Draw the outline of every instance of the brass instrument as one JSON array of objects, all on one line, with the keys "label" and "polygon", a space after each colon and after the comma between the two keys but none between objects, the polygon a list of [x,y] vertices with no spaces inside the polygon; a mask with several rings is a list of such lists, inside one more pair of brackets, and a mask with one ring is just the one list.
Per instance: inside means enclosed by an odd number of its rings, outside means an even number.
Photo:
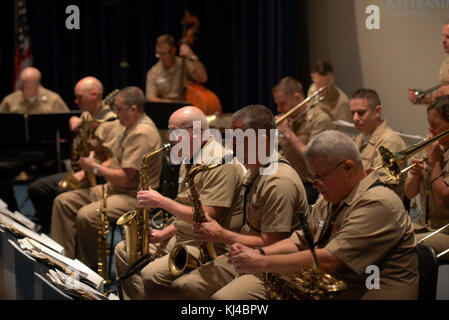
[{"label": "brass instrument", "polygon": [[[81,182],[74,176],[74,172],[75,172],[80,170],[79,163],[79,157],[88,157],[91,150],[92,152],[91,140],[97,124],[117,120],[117,116],[103,120],[94,119],[88,111],[86,111],[81,114],[81,120],[82,120],[78,136],[72,141],[71,160],[72,169],[67,172],[62,180],[61,185],[64,189],[68,188],[74,190],[82,188]],[[111,105],[115,102],[115,97],[120,90],[116,89],[109,94],[103,101],[103,105]],[[88,183],[88,187],[96,186],[96,175],[91,171],[87,171],[86,176]]]},{"label": "brass instrument", "polygon": [[[182,274],[185,270],[193,269],[210,261],[215,259],[217,255],[214,246],[212,242],[199,241],[200,258],[198,259],[189,254],[185,245],[181,243],[175,246],[170,253],[168,263],[169,271],[175,276]],[[207,166],[202,164],[189,170],[186,177],[186,186],[190,192],[189,197],[193,211],[193,219],[194,223],[201,223],[206,221],[206,218],[203,207],[196,189],[194,179],[195,175],[201,172],[213,169],[221,165],[222,164],[215,164]]]},{"label": "brass instrument", "polygon": [[322,298],[332,298],[339,293],[347,288],[346,284],[342,281],[335,278],[331,275],[326,273],[319,268],[318,260],[316,256],[313,240],[306,217],[302,213],[300,216],[301,227],[304,233],[305,239],[313,258],[313,268],[310,270],[300,270],[292,274],[280,273],[264,273],[263,278],[268,299],[283,300],[293,299],[296,300],[318,300]]},{"label": "brass instrument", "polygon": [[417,164],[414,164],[402,170],[401,169],[408,159],[413,155],[425,148],[430,144],[441,139],[449,134],[449,130],[447,130],[431,138],[422,141],[404,150],[394,153],[384,146],[380,146],[378,149],[378,153],[381,163],[375,170],[380,170],[378,169],[384,168],[391,179],[396,180],[400,180],[402,175],[408,171]]},{"label": "brass instrument", "polygon": [[429,94],[437,90],[442,86],[447,85],[449,84],[449,81],[443,81],[442,83],[428,89],[424,90],[417,89],[413,89],[414,94],[417,96],[419,102],[423,101],[424,98]]},{"label": "brass instrument", "polygon": [[151,226],[157,229],[163,229],[174,221],[174,216],[170,214],[163,210],[159,210],[159,211],[152,215],[151,220],[150,218]]},{"label": "brass instrument", "polygon": [[107,237],[110,231],[110,227],[109,222],[106,211],[107,209],[107,191],[105,186],[103,183],[102,188],[102,196],[101,207],[97,211],[98,216],[96,223],[97,228],[98,262],[98,268],[97,272],[104,280],[104,285],[109,285],[110,283],[107,260],[109,254],[110,248]]},{"label": "brass instrument", "polygon": [[[149,252],[149,239],[151,232],[149,222],[149,208],[138,208],[134,210],[127,212],[118,219],[116,224],[124,227],[125,233],[125,240],[126,254],[128,265],[131,265]],[[162,152],[171,149],[172,145],[168,143],[159,148],[144,155],[139,172],[139,184],[138,191],[148,190],[149,186],[149,161]]]},{"label": "brass instrument", "polygon": [[[316,91],[311,95],[305,99],[300,103],[279,117],[276,121],[276,125],[278,125],[283,121],[288,118],[288,117],[310,101],[318,95],[319,95],[326,90],[327,90],[327,86],[324,86]],[[318,102],[320,102],[325,98],[323,96],[319,97],[318,96],[317,102],[316,100],[313,104],[314,107]],[[307,112],[310,107],[302,113]]]}]

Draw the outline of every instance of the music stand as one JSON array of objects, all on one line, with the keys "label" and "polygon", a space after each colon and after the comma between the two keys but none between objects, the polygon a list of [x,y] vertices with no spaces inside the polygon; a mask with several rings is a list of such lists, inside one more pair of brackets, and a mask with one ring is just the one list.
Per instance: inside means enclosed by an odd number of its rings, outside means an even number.
[{"label": "music stand", "polygon": [[190,103],[181,101],[177,102],[150,102],[145,102],[144,110],[147,115],[153,120],[158,129],[168,129],[168,121],[172,113],[181,108],[187,106],[191,105]]},{"label": "music stand", "polygon": [[23,145],[27,143],[26,136],[26,124],[24,115],[20,113],[0,113],[0,145]]},{"label": "music stand", "polygon": [[73,116],[81,116],[81,110],[73,110],[67,113],[56,113],[34,114],[28,115],[28,133],[29,137],[28,142],[31,144],[36,144],[48,142],[56,142],[57,157],[58,165],[58,171],[61,172],[62,161],[61,156],[61,141],[72,139],[69,127],[69,119]]}]

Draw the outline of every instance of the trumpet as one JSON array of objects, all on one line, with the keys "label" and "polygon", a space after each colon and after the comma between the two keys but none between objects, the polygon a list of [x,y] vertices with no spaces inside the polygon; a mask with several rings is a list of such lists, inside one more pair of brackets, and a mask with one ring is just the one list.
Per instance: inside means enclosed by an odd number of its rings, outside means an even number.
[{"label": "trumpet", "polygon": [[449,81],[443,81],[442,83],[428,89],[424,90],[417,89],[413,89],[414,94],[415,94],[420,102],[429,94],[437,90],[442,86],[447,85],[449,84]]},{"label": "trumpet", "polygon": [[[325,86],[314,92],[314,93],[294,107],[293,108],[282,115],[276,120],[276,125],[278,125],[283,121],[288,118],[288,117],[310,101],[318,95],[319,95],[323,92],[329,87]],[[324,96],[320,96],[311,106],[301,113],[301,117],[304,114],[324,99]]]},{"label": "trumpet", "polygon": [[390,178],[390,181],[393,180],[397,181],[401,179],[402,175],[408,171],[416,165],[416,163],[402,170],[401,169],[409,158],[413,155],[425,148],[432,143],[439,140],[443,138],[449,134],[449,129],[431,138],[422,141],[404,150],[395,153],[391,152],[388,148],[384,146],[380,146],[378,149],[378,155],[382,164],[374,169],[376,170],[385,169]]}]

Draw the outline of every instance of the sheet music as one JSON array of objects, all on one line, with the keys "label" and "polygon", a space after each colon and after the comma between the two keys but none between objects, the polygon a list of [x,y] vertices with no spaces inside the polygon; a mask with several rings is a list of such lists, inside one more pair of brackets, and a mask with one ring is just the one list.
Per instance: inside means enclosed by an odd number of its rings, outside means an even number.
[{"label": "sheet music", "polygon": [[4,208],[0,207],[0,212],[8,216],[18,222],[22,224],[30,229],[34,231],[36,231],[36,224],[29,219],[18,211],[12,212],[6,208]]},{"label": "sheet music", "polygon": [[52,239],[45,235],[38,234],[34,231],[27,228],[14,220],[7,215],[3,214],[3,212],[0,212],[0,223],[1,223],[8,227],[9,226],[16,230],[25,236],[43,244],[44,245],[61,254],[64,254],[64,248]]}]

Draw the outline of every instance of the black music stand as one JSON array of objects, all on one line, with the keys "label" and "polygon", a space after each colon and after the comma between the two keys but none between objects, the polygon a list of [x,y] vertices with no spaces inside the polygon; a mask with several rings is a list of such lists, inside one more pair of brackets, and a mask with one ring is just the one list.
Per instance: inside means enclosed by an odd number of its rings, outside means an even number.
[{"label": "black music stand", "polygon": [[15,113],[0,113],[0,145],[22,145],[27,144],[26,122],[23,114]]},{"label": "black music stand", "polygon": [[56,143],[56,150],[58,166],[58,172],[62,172],[62,163],[61,142],[66,141],[70,141],[71,137],[69,126],[69,119],[73,116],[81,116],[81,111],[77,110],[73,110],[67,113],[55,113],[35,114],[31,114],[27,116],[28,137],[29,135],[28,142],[31,144],[50,143]]},{"label": "black music stand", "polygon": [[181,101],[179,102],[149,102],[145,102],[144,110],[147,115],[153,120],[158,129],[168,129],[168,121],[172,113],[181,108],[187,106],[191,105],[190,103]]}]

